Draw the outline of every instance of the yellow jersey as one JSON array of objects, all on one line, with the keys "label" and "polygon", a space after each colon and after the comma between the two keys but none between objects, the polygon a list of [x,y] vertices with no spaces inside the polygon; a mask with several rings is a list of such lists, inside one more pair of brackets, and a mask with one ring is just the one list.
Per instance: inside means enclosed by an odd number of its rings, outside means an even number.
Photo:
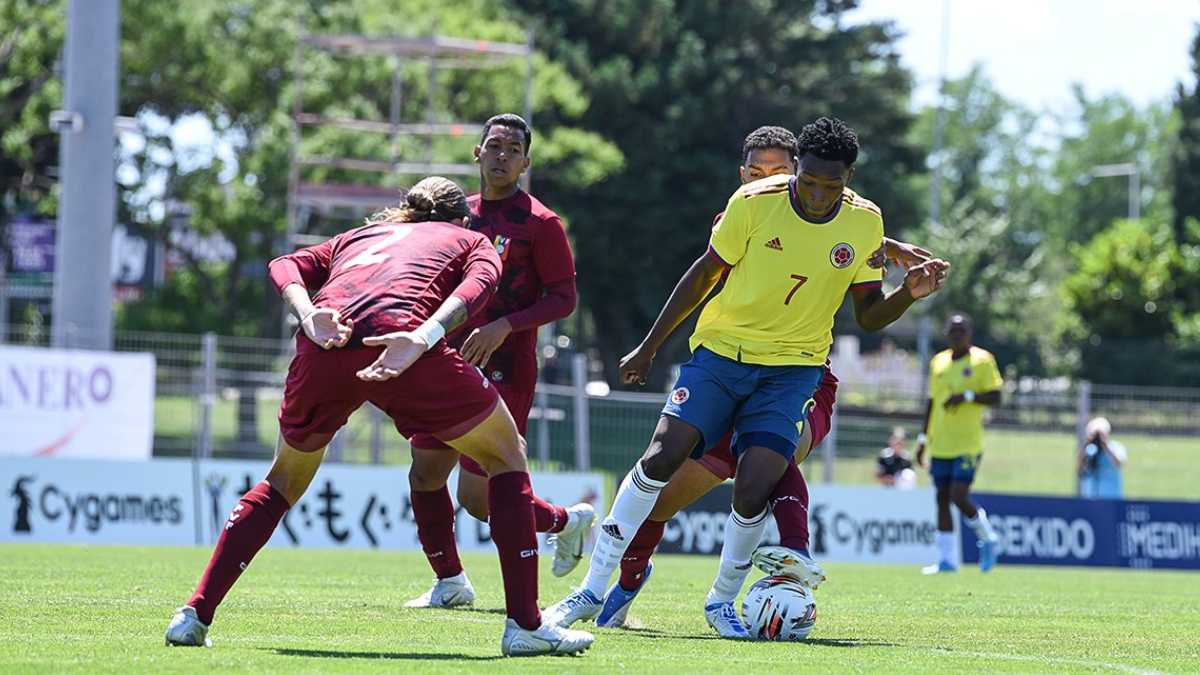
[{"label": "yellow jersey", "polygon": [[968,455],[977,455],[982,452],[983,417],[986,406],[978,403],[963,403],[948,411],[943,405],[950,397],[968,390],[979,393],[1001,389],[1003,382],[994,356],[985,349],[972,346],[967,356],[954,360],[951,349],[940,352],[931,360],[929,385],[932,404],[927,435],[927,450],[933,458],[950,459]]},{"label": "yellow jersey", "polygon": [[848,290],[855,285],[881,285],[883,272],[866,265],[871,253],[880,247],[884,232],[880,209],[847,188],[835,216],[827,223],[812,223],[802,216],[796,199],[794,176],[778,175],[743,185],[730,199],[724,213],[713,227],[709,252],[731,269],[722,289],[703,309],[689,344],[693,351],[701,346],[728,358],[757,365],[824,365],[831,346],[834,317]]}]

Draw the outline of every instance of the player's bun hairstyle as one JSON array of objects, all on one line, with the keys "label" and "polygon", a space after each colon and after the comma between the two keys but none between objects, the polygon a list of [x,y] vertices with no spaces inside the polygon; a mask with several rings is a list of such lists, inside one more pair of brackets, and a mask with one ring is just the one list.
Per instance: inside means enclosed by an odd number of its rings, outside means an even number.
[{"label": "player's bun hairstyle", "polygon": [[484,123],[480,139],[480,144],[482,144],[493,126],[502,126],[518,130],[523,132],[524,140],[524,147],[525,155],[529,156],[532,138],[532,130],[528,123],[520,116],[512,113],[504,113],[493,116]]},{"label": "player's bun hairstyle", "polygon": [[403,204],[378,212],[368,219],[368,223],[385,222],[402,222],[411,223],[433,221],[446,222],[467,217],[469,213],[466,196],[462,188],[451,180],[440,176],[432,176],[421,180],[406,192]]},{"label": "player's bun hairstyle", "polygon": [[841,161],[848,167],[853,165],[858,156],[859,146],[857,134],[838,118],[821,117],[803,127],[798,138],[798,155],[811,154],[821,159],[831,161]]},{"label": "player's bun hairstyle", "polygon": [[742,153],[743,163],[747,161],[749,154],[755,150],[779,149],[788,152],[790,156],[794,157],[798,155],[798,144],[796,136],[788,129],[778,126],[762,126],[751,132],[744,140]]}]

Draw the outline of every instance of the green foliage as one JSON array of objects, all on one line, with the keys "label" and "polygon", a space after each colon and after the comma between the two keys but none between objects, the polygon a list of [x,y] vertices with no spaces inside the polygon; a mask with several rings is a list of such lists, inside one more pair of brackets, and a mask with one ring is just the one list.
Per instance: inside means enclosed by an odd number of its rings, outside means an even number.
[{"label": "green foliage", "polygon": [[[1178,242],[1200,243],[1193,233],[1189,233],[1186,226],[1187,220],[1200,218],[1200,29],[1198,29],[1191,46],[1192,72],[1196,81],[1190,89],[1183,83],[1178,84],[1174,100],[1174,107],[1179,119],[1179,129],[1171,156],[1172,204],[1174,211],[1173,225]],[[1200,306],[1193,306],[1193,310],[1200,310]]]},{"label": "green foliage", "polygon": [[[911,174],[921,171],[919,149],[904,139],[912,119],[905,106],[911,89],[910,75],[898,64],[894,29],[888,25],[843,25],[839,12],[854,3],[757,1],[745,2],[618,1],[614,2],[516,0],[536,28],[537,45],[576,78],[590,102],[580,125],[614,141],[625,159],[622,171],[581,191],[577,176],[559,170],[536,176],[537,190],[546,202],[569,217],[575,239],[581,299],[597,329],[586,344],[597,348],[610,372],[620,355],[639,341],[679,276],[703,250],[712,219],[736,187],[742,138],[759,125],[780,124],[795,129],[820,115],[838,115],[857,129],[864,147],[854,187],[882,206],[890,231],[902,232],[917,223],[915,196],[909,188]],[[538,122],[562,124],[552,116]]]}]

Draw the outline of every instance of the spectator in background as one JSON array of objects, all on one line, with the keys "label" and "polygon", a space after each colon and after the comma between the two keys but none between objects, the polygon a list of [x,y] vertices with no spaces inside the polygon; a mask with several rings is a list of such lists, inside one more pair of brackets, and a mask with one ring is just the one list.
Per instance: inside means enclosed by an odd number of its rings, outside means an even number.
[{"label": "spectator in background", "polygon": [[1086,444],[1078,451],[1077,468],[1079,475],[1079,492],[1081,497],[1095,499],[1121,499],[1123,492],[1122,470],[1127,458],[1127,450],[1121,443],[1110,440],[1111,424],[1106,418],[1098,417],[1089,421],[1086,428]]},{"label": "spectator in background", "polygon": [[913,468],[913,462],[905,450],[906,433],[903,427],[894,428],[888,440],[888,444],[881,450],[877,459],[876,477],[880,484],[886,487],[894,487],[898,489],[913,489],[916,485],[916,474]]}]

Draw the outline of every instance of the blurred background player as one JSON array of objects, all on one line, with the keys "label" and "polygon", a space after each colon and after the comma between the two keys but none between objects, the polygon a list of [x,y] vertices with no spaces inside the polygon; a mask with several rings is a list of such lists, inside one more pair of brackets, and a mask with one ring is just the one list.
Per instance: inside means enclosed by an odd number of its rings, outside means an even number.
[{"label": "blurred background player", "polygon": [[[534,397],[537,378],[537,328],[570,315],[577,304],[573,256],[560,217],[518,186],[521,175],[529,168],[532,131],[523,118],[513,114],[499,114],[487,120],[474,153],[480,172],[480,194],[469,197],[470,228],[491,240],[503,264],[497,292],[482,311],[471,317],[450,341],[467,362],[480,368],[500,393],[524,437]],[[446,452],[447,446],[429,433],[412,437],[413,459],[421,458],[423,470],[411,470],[409,476],[413,511],[422,547],[436,576],[432,589],[405,605],[409,607],[452,607],[472,603],[476,595],[459,558],[454,530],[455,514],[446,483],[455,462],[455,454]],[[583,545],[595,517],[592,505],[583,503],[565,509],[533,496],[537,532],[555,533],[555,553],[551,573],[562,577],[574,569],[581,558]],[[460,467],[457,492],[459,503],[477,520],[488,521],[488,478],[480,464],[464,454],[456,459]]]},{"label": "blurred background player", "polygon": [[433,177],[421,181],[405,195],[406,206],[384,212],[361,227],[270,262],[270,279],[302,326],[289,370],[279,415],[280,435],[276,457],[265,479],[243,496],[228,518],[192,598],[177,611],[166,632],[167,645],[208,646],[207,633],[218,605],[260,548],[266,544],[286,511],[303,495],[321,463],[326,445],[357,408],[369,401],[390,417],[401,434],[429,433],[478,460],[488,471],[491,521],[505,587],[507,621],[501,645],[503,655],[577,653],[592,644],[591,635],[542,623],[537,601],[537,547],[530,482],[522,442],[510,414],[488,380],[441,339],[489,301],[500,276],[500,259],[486,237],[467,230],[467,199],[459,187],[445,178]]},{"label": "blurred background player", "polygon": [[1095,417],[1087,423],[1085,434],[1087,441],[1079,450],[1077,458],[1077,469],[1079,476],[1079,495],[1084,498],[1101,499],[1122,499],[1123,485],[1122,471],[1128,456],[1126,448],[1120,443],[1111,439],[1111,425],[1105,417]]},{"label": "blurred background player", "polygon": [[979,539],[981,571],[989,571],[995,563],[995,543],[998,538],[984,511],[970,499],[970,489],[981,459],[983,447],[983,419],[985,408],[1001,403],[1003,382],[993,354],[972,344],[973,334],[971,320],[966,314],[956,313],[947,321],[946,336],[951,348],[936,354],[930,362],[929,395],[923,433],[918,436],[918,461],[924,468],[927,450],[932,459],[930,471],[936,491],[939,562],[923,569],[926,574],[956,571],[955,539],[950,508],[951,503],[958,507],[967,525],[973,529]]},{"label": "blurred background player", "polygon": [[913,463],[906,449],[906,433],[903,427],[896,426],[889,436],[887,444],[880,452],[876,464],[876,478],[881,485],[901,489],[913,489],[916,485],[916,474],[913,468]]},{"label": "blurred background player", "polygon": [[[618,627],[624,624],[631,604],[653,573],[651,557],[662,538],[666,523],[676,514],[737,472],[731,446],[732,435],[730,431],[706,454],[699,458],[686,460],[661,492],[649,517],[638,530],[621,560],[619,580],[606,592],[602,609],[595,619],[598,626]],[[754,552],[753,560],[768,574],[787,574],[815,589],[823,579],[824,573],[808,554],[808,487],[797,465],[828,435],[838,381],[827,364],[794,458],[771,496],[772,511],[780,531],[780,546],[761,547]],[[762,126],[744,138],[739,175],[742,184],[777,175],[795,175],[797,166],[797,139],[791,131],[777,126]],[[928,260],[931,254],[923,249],[885,238],[884,244],[868,263],[875,267],[883,266],[885,255],[908,267]]]},{"label": "blurred background player", "polygon": [[692,452],[702,453],[713,446],[732,428],[736,433],[732,447],[738,463],[732,510],[726,525],[720,570],[704,606],[707,622],[723,637],[748,638],[732,602],[743,584],[766,521],[768,500],[795,454],[831,343],[834,315],[849,290],[860,326],[875,331],[897,319],[915,300],[937,290],[949,265],[935,259],[910,269],[901,288],[884,297],[881,274],[865,263],[883,239],[882,216],[875,205],[845,190],[858,152],[857,136],[840,121],[824,117],[806,126],[799,137],[799,175],[770,177],[744,185],[731,198],[713,230],[708,253],[697,260],[681,278],[644,341],[621,361],[622,382],[644,382],[657,350],[676,327],[701,304],[728,271],[725,287],[704,308],[690,342],[694,356],[684,365],[644,455],[619,487],[612,509],[602,526],[583,586],[547,610],[547,620],[566,626],[598,615],[606,588],[630,541],[650,513],[664,485]]}]

